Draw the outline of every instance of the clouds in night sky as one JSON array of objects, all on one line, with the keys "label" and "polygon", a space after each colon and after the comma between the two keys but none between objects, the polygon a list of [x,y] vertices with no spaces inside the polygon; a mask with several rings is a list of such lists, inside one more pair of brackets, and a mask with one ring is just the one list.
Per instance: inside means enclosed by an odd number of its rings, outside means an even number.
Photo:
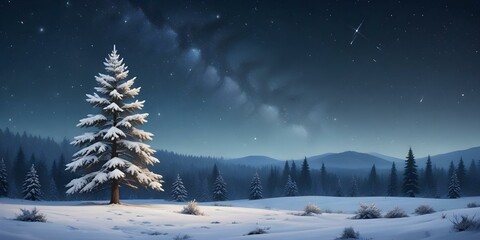
[{"label": "clouds in night sky", "polygon": [[[91,110],[83,101],[85,93],[91,93],[94,84],[93,75],[102,70],[101,61],[115,43],[142,89],[140,99],[147,99],[146,111],[151,113],[146,127],[156,135],[154,147],[194,154],[233,156],[264,154],[280,158],[301,157],[325,152],[351,150],[380,152],[401,157],[407,148],[413,145],[421,156],[479,145],[473,132],[480,130],[476,120],[480,115],[476,109],[480,99],[480,35],[479,31],[480,7],[477,1],[445,1],[411,3],[400,1],[226,1],[132,1],[72,2],[44,4],[8,2],[2,3],[0,39],[4,53],[0,60],[5,63],[0,70],[2,94],[0,127],[8,127],[56,137],[76,135],[75,121]],[[361,33],[351,45],[353,31],[362,21]],[[57,129],[44,129],[44,123],[58,121]],[[36,95],[21,86],[43,90]],[[25,119],[36,116],[39,120],[32,124]]]}]

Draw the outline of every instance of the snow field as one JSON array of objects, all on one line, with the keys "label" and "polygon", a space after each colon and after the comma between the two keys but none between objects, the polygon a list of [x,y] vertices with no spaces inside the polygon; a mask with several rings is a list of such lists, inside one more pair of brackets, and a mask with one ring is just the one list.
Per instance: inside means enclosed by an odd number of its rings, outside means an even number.
[{"label": "snow field", "polygon": [[[467,215],[480,217],[480,208],[466,208],[467,204],[471,202],[480,203],[480,197],[468,197],[456,199],[438,199],[387,197],[316,197],[290,197],[254,200],[242,200],[219,202],[198,203],[204,216],[185,215],[179,213],[187,203],[177,203],[160,200],[125,200],[123,205],[107,205],[102,202],[35,202],[23,200],[0,198],[0,240],[29,239],[173,239],[177,236],[189,235],[193,239],[334,239],[340,236],[345,227],[351,227],[360,232],[361,239],[467,239],[480,239],[480,231],[454,232],[450,221],[454,215]],[[405,210],[409,218],[357,220],[350,219],[361,203],[374,203],[384,214],[397,206]],[[22,208],[30,209],[36,206],[47,218],[47,223],[38,223],[22,222],[13,220]],[[326,213],[310,216],[300,216],[308,202],[315,204],[324,211],[327,210],[339,213]],[[415,208],[422,204],[431,205],[437,212],[432,214],[418,216],[413,214]],[[265,229],[267,234],[245,236],[256,227]]]}]

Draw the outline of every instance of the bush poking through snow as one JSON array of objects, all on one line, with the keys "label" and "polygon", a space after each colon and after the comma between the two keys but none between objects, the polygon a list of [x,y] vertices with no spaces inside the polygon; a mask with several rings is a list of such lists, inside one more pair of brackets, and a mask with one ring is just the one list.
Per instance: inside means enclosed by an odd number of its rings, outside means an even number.
[{"label": "bush poking through snow", "polygon": [[403,209],[396,207],[394,209],[385,214],[384,218],[399,218],[408,217],[408,216]]},{"label": "bush poking through snow", "polygon": [[478,220],[474,217],[476,216],[470,217],[467,215],[462,215],[459,219],[455,214],[453,220],[449,220],[453,223],[453,229],[458,232],[460,232],[470,230],[476,230],[480,229],[480,220]]},{"label": "bush poking through snow", "polygon": [[191,239],[191,236],[187,234],[183,235],[178,235],[173,238],[173,240],[184,240]]},{"label": "bush poking through snow", "polygon": [[43,214],[39,213],[35,206],[31,211],[27,209],[20,209],[22,213],[18,215],[17,214],[16,220],[30,222],[46,222],[46,216]]},{"label": "bush poking through snow", "polygon": [[342,235],[338,238],[335,239],[359,239],[359,234],[358,230],[356,233],[355,230],[352,228],[354,227],[348,227],[344,228]]},{"label": "bush poking through snow", "polygon": [[475,208],[480,207],[480,204],[474,203],[476,202],[470,202],[472,203],[468,203],[467,206],[469,208]]},{"label": "bush poking through snow", "polygon": [[312,203],[308,203],[304,209],[304,213],[301,215],[305,216],[309,216],[315,214],[320,214],[322,213],[320,208],[314,204]]},{"label": "bush poking through snow", "polygon": [[361,203],[360,208],[356,213],[356,215],[352,218],[355,219],[369,219],[380,218],[381,216],[381,210],[376,207],[375,204],[362,204]]},{"label": "bush poking through snow", "polygon": [[255,229],[246,234],[247,235],[252,235],[265,234],[268,232],[266,231],[270,229],[268,228],[262,228],[256,227]]},{"label": "bush poking through snow", "polygon": [[433,208],[428,205],[420,205],[420,206],[416,208],[414,213],[418,215],[422,215],[434,213],[436,211]]},{"label": "bush poking through snow", "polygon": [[194,200],[189,202],[188,202],[186,206],[185,205],[181,212],[181,213],[185,214],[196,215],[203,215],[203,214],[200,210],[198,206],[196,201]]}]

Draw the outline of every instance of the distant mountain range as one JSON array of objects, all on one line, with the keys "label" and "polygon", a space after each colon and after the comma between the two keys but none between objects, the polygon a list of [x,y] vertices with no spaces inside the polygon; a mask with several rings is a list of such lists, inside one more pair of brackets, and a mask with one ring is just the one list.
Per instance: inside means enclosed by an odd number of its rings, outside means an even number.
[{"label": "distant mountain range", "polygon": [[[374,163],[377,169],[389,169],[394,161],[397,165],[397,169],[402,169],[405,160],[377,153],[362,153],[350,151],[339,153],[330,153],[308,157],[308,161],[311,168],[316,169],[320,169],[323,162],[327,168],[344,169],[370,169]],[[462,157],[467,168],[472,160],[476,161],[480,160],[480,146],[468,149],[462,150],[436,155],[431,156],[431,158],[433,165],[439,168],[448,168],[451,160],[456,166]],[[228,163],[247,166],[256,167],[256,168],[274,166],[280,167],[284,165],[285,161],[263,156],[248,156],[246,157],[224,160]],[[417,166],[421,168],[425,166],[428,157],[426,157],[416,159]],[[297,166],[300,166],[303,159],[295,160]]]},{"label": "distant mountain range", "polygon": [[[13,132],[7,129],[0,129],[0,157],[7,159],[12,159],[15,157],[19,147],[22,146],[26,156],[29,157],[35,154],[37,158],[44,159],[49,163],[59,158],[60,154],[64,154],[68,159],[76,149],[69,145],[67,139],[60,143],[56,143],[50,138],[43,138],[30,135],[26,133],[21,134]],[[385,170],[390,169],[392,162],[396,163],[398,169],[403,169],[405,159],[397,158],[377,153],[363,153],[351,151],[337,153],[329,153],[318,155],[308,157],[308,161],[312,169],[320,169],[323,163],[329,169],[343,169],[347,170],[358,169],[364,171],[371,168],[374,163],[378,170]],[[165,151],[159,151],[157,154],[164,164],[171,162],[182,163],[182,165],[190,164],[206,167],[216,162],[221,162],[225,164],[233,164],[256,168],[268,167],[272,166],[283,167],[286,161],[272,158],[265,156],[249,156],[232,159],[193,157]],[[472,148],[441,154],[431,156],[432,164],[439,168],[448,168],[451,161],[457,166],[461,157],[467,168],[472,160],[480,161],[480,147]],[[418,168],[424,168],[428,157],[416,158]],[[298,169],[300,168],[302,159],[295,159]]]}]

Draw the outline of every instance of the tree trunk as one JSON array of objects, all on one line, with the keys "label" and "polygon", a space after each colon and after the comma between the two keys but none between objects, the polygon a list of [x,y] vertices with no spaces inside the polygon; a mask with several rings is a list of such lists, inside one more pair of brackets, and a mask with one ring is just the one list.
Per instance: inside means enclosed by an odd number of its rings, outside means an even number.
[{"label": "tree trunk", "polygon": [[110,204],[120,204],[119,197],[119,182],[118,180],[114,180],[112,181],[111,190],[111,197]]}]

